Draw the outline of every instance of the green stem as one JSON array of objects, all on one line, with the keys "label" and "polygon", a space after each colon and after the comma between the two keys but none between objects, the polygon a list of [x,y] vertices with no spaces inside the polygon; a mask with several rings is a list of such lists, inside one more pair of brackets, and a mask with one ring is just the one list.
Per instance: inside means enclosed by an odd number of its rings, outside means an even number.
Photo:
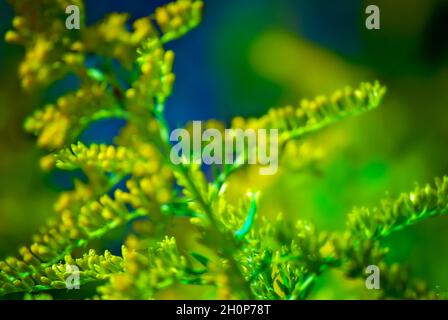
[{"label": "green stem", "polygon": [[[219,222],[216,220],[212,211],[212,200],[204,199],[188,173],[188,169],[183,165],[173,165],[169,159],[169,151],[171,147],[168,134],[169,130],[167,123],[162,112],[159,111],[164,109],[162,108],[156,108],[155,115],[158,120],[161,127],[161,140],[164,145],[165,154],[165,158],[173,170],[179,173],[185,180],[188,185],[189,190],[191,190],[195,197],[195,199],[203,210],[210,222],[211,232],[218,236],[221,239],[226,239],[225,235],[221,231]],[[223,247],[215,248],[230,264],[230,269],[228,273],[230,277],[237,277],[236,282],[241,284],[245,295],[247,299],[253,299],[255,298],[250,287],[236,261],[233,256],[233,254],[237,249],[238,244],[230,242]]]}]

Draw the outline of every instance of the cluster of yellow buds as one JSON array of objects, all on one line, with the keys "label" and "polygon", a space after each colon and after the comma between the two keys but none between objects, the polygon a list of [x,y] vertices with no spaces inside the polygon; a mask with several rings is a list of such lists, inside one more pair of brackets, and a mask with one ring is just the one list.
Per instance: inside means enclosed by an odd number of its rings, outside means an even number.
[{"label": "cluster of yellow buds", "polygon": [[80,117],[84,115],[88,115],[93,112],[88,109],[93,109],[93,111],[106,108],[106,106],[115,102],[109,92],[105,83],[86,83],[76,91],[61,97],[57,100],[57,108],[62,112],[68,114],[73,114]]},{"label": "cluster of yellow buds", "polygon": [[178,0],[178,1],[170,3],[165,6],[156,9],[155,18],[162,31],[164,34],[162,40],[166,41],[174,39],[179,37],[198,25],[201,19],[203,5],[203,1],[187,0]]},{"label": "cluster of yellow buds", "polygon": [[122,251],[124,263],[123,262],[124,272],[113,275],[110,279],[110,283],[97,289],[103,299],[154,299],[154,295],[162,288],[160,284],[166,285],[180,281],[187,275],[185,270],[187,266],[186,259],[179,254],[176,243],[174,238],[166,237],[163,241],[159,242],[156,246],[141,252],[123,247]]},{"label": "cluster of yellow buds", "polygon": [[[118,216],[111,213],[115,211],[121,215],[133,215],[127,209],[126,204],[130,205],[135,209],[144,208],[154,210],[158,210],[160,204],[165,203],[171,199],[172,177],[171,170],[161,162],[160,156],[154,146],[150,144],[140,144],[137,150],[131,150],[122,146],[102,145],[93,144],[87,147],[80,142],[68,149],[61,150],[56,156],[56,164],[60,169],[71,170],[82,167],[85,171],[90,167],[94,167],[105,173],[110,172],[121,176],[132,175],[132,179],[128,180],[126,184],[128,191],[116,190],[114,197],[115,204],[111,203],[112,199],[107,196],[102,198],[99,202],[94,202],[82,208],[81,213],[85,218],[80,222],[84,227],[95,219],[89,220],[89,215],[101,217],[105,219],[112,219]],[[79,194],[68,195],[58,202],[58,207],[67,207],[66,203]]]},{"label": "cluster of yellow buds", "polygon": [[[137,217],[147,216],[149,213],[145,207],[143,210],[141,203],[141,199],[127,192],[117,189],[114,193],[114,197],[113,199],[107,194],[100,197],[99,201],[93,201],[81,207],[77,223],[87,234],[104,233],[107,229],[115,227],[119,225],[123,225],[127,222]],[[129,204],[137,208],[135,210],[126,206]]]},{"label": "cluster of yellow buds", "polygon": [[[54,211],[60,214],[68,209],[75,210],[81,206],[82,204],[92,200],[94,193],[91,186],[88,184],[86,184],[79,180],[74,180],[74,189],[67,191],[61,193],[58,198],[53,207]],[[52,153],[50,156],[53,157]]]},{"label": "cluster of yellow buds", "polygon": [[76,144],[72,144],[71,148],[64,149],[60,151],[55,155],[57,163],[57,167],[64,170],[72,170],[78,168],[95,167],[105,172],[113,172],[117,174],[128,174],[132,173],[134,166],[144,166],[144,173],[149,174],[153,173],[152,166],[146,163],[143,158],[138,156],[135,152],[125,147],[121,146],[91,144],[89,147],[80,142]]},{"label": "cluster of yellow buds", "polygon": [[[20,249],[20,258],[9,258],[0,264],[0,295],[21,291],[33,291],[35,287],[60,288],[64,286],[65,264],[72,264],[81,268],[84,280],[108,278],[107,271],[115,272],[120,277],[122,260],[107,252],[102,256],[98,256],[92,251],[80,259],[73,259],[70,255],[65,257],[65,263],[58,263],[66,254],[111,230],[141,217],[147,217],[154,213],[161,216],[161,205],[170,201],[173,194],[173,173],[161,159],[160,151],[151,140],[143,142],[134,134],[140,119],[146,119],[145,125],[150,133],[160,133],[160,125],[149,113],[156,103],[159,107],[171,93],[175,77],[173,73],[174,52],[164,50],[162,44],[178,37],[199,24],[202,1],[180,0],[166,6],[154,15],[136,20],[130,32],[126,25],[129,16],[122,14],[112,14],[102,21],[92,26],[84,25],[83,0],[53,0],[16,0],[13,4],[18,15],[14,20],[13,29],[5,35],[7,42],[21,44],[26,48],[25,58],[20,67],[19,73],[24,88],[32,88],[50,83],[73,72],[81,81],[80,88],[76,92],[66,94],[33,115],[25,123],[25,130],[38,136],[38,145],[52,150],[61,148],[74,142],[89,123],[99,119],[114,117],[126,118],[130,135],[123,134],[118,137],[118,145],[86,145],[79,143],[43,158],[40,165],[47,169],[56,167],[67,170],[82,168],[89,180],[86,184],[76,180],[74,190],[63,192],[54,206],[57,216],[34,237],[31,245]],[[124,248],[127,272],[135,275],[140,267],[152,270],[141,275],[148,278],[150,291],[158,284],[160,279],[175,279],[185,264],[185,260],[179,256],[173,239],[166,239],[141,260]],[[140,75],[123,96],[119,79],[108,71],[85,66],[86,57],[92,54],[98,56],[107,64],[111,59],[117,59],[123,67],[130,69],[136,66]],[[81,30],[69,30],[63,25],[66,18],[65,10],[68,5],[79,6],[81,14]],[[110,190],[117,178],[128,178],[125,189]],[[166,20],[161,19],[163,9],[168,15]],[[161,36],[154,23],[160,23]],[[139,292],[149,298],[152,294],[147,292]],[[98,185],[92,177],[102,181]],[[158,258],[148,259],[152,254]]]},{"label": "cluster of yellow buds", "polygon": [[66,255],[64,259],[66,261],[50,265],[43,269],[37,269],[38,263],[34,254],[25,248],[22,250],[23,256],[23,260],[11,257],[7,258],[6,261],[0,261],[0,280],[3,284],[0,288],[0,295],[17,292],[28,291],[26,292],[36,291],[37,288],[45,288],[64,289],[68,288],[70,278],[76,270],[78,280],[83,283],[95,280],[103,280],[108,278],[114,273],[122,272],[123,258],[112,255],[109,251],[105,251],[104,255],[97,255],[95,251],[91,250],[80,258],[75,259],[70,255]]},{"label": "cluster of yellow buds", "polygon": [[149,17],[140,18],[133,23],[133,32],[129,31],[126,24],[129,18],[127,14],[121,13],[114,13],[109,15],[103,20],[99,22],[95,25],[86,29],[82,36],[82,42],[86,51],[91,52],[103,56],[117,59],[122,63],[124,67],[131,69],[136,57],[136,49],[145,38],[157,38],[157,32]]},{"label": "cluster of yellow buds", "polygon": [[165,52],[159,39],[149,39],[143,43],[139,51],[140,56],[137,60],[141,72],[139,78],[133,83],[131,88],[127,90],[126,95],[127,100],[126,102],[128,109],[134,112],[146,112],[153,109],[155,102],[162,104],[171,93],[173,84],[175,80],[175,76],[172,72],[174,59],[174,54],[171,50]]},{"label": "cluster of yellow buds", "polygon": [[[67,203],[61,202],[56,208],[59,214],[58,218],[50,222],[48,227],[39,234],[33,235],[33,244],[28,248],[23,249],[25,253],[30,252],[33,256],[26,256],[29,258],[34,257],[39,259],[36,261],[50,262],[58,258],[58,253],[62,252],[82,243],[86,243],[90,239],[98,237],[110,230],[126,223],[138,217],[144,216],[148,216],[148,210],[138,207],[142,203],[141,199],[121,190],[117,190],[113,199],[107,195],[103,195],[99,200],[92,200],[83,205],[80,203],[70,203],[70,199],[66,198]],[[134,210],[127,206],[129,204],[138,208]]]},{"label": "cluster of yellow buds", "polygon": [[281,108],[272,109],[265,115],[260,118],[253,118],[246,120],[240,117],[234,119],[233,126],[240,128],[250,128],[254,129],[263,128],[273,128],[278,129],[280,134],[284,135],[279,139],[284,141],[319,128],[342,118],[356,114],[377,107],[380,103],[385,93],[386,89],[377,82],[373,83],[362,83],[359,88],[355,89],[348,87],[341,91],[337,91],[329,98],[324,96],[320,96],[312,100],[303,99],[297,108],[291,105]]},{"label": "cluster of yellow buds", "polygon": [[[146,143],[139,143],[137,150],[130,149],[123,146],[103,145],[93,144],[87,146],[80,142],[60,151],[55,156],[57,168],[68,170],[72,170],[78,168],[83,168],[94,167],[104,172],[111,172],[123,175],[131,174],[137,178],[143,178],[151,176],[155,179],[158,175],[162,181],[171,182],[171,172],[167,166],[162,163],[161,156],[153,145]],[[161,187],[159,183],[157,187]]]},{"label": "cluster of yellow buds", "polygon": [[[43,262],[50,263],[58,258],[59,253],[71,248],[76,243],[85,243],[89,239],[100,236],[109,230],[141,216],[148,216],[150,210],[158,210],[157,200],[163,203],[169,200],[171,187],[169,178],[172,173],[162,169],[153,176],[142,179],[138,184],[130,179],[127,183],[128,191],[116,190],[113,198],[108,195],[101,196],[99,200],[92,200],[92,190],[86,186],[78,184],[75,190],[62,194],[54,209],[59,213],[60,217],[50,222],[48,227],[39,234],[33,235],[33,244],[29,247],[23,247],[20,251],[25,264],[39,264]],[[81,146],[82,154],[86,154],[90,151]],[[103,153],[106,157],[108,149],[103,147]],[[151,152],[146,151],[140,152],[147,155]]]},{"label": "cluster of yellow buds", "polygon": [[70,125],[68,117],[57,109],[52,105],[47,105],[45,109],[36,111],[33,117],[28,118],[25,124],[25,130],[38,136],[38,145],[50,149],[54,149],[62,146],[65,142],[66,135]]},{"label": "cluster of yellow buds", "polygon": [[[129,31],[126,25],[128,18],[127,14],[114,13],[92,26],[85,26],[84,21],[84,6],[82,0],[43,0],[38,2],[27,0],[19,0],[12,3],[18,15],[13,19],[13,30],[8,31],[5,35],[5,40],[9,43],[16,43],[26,46],[26,56],[20,67],[20,73],[23,87],[29,89],[37,86],[44,85],[61,78],[71,72],[82,76],[85,72],[84,62],[87,54],[93,54],[105,57],[117,59],[124,67],[131,69],[137,56],[136,50],[145,39],[160,39],[165,42],[178,38],[199,24],[203,5],[202,1],[179,0],[157,9],[155,19],[164,34],[160,36],[150,17],[144,17],[136,20],[133,24],[133,30]],[[81,15],[80,19],[81,23],[79,30],[68,30],[65,25],[66,16],[65,9],[71,5],[76,5],[80,10]]]},{"label": "cluster of yellow buds", "polygon": [[76,5],[83,9],[83,3],[79,0],[72,1],[64,0],[59,0],[55,1],[49,0],[36,1],[24,0],[19,0],[11,3],[18,14],[13,20],[13,30],[8,31],[5,36],[5,40],[9,43],[16,43],[26,46],[26,53],[25,58],[20,66],[19,72],[22,82],[23,87],[27,89],[42,85],[46,85],[54,80],[59,79],[69,72],[74,71],[81,67],[84,61],[84,57],[73,45],[79,37],[78,32],[70,32],[65,27],[64,22],[66,17],[65,12],[66,7],[70,5]]},{"label": "cluster of yellow buds", "polygon": [[[173,52],[164,50],[156,28],[149,17],[140,18],[134,22],[134,30],[129,32],[125,24],[129,17],[125,14],[112,14],[95,25],[87,27],[82,25],[80,30],[68,30],[64,27],[65,11],[66,6],[73,4],[81,8],[81,14],[84,7],[82,1],[69,2],[64,0],[51,1],[45,0],[40,5],[28,0],[20,0],[13,4],[19,14],[14,20],[13,25],[14,29],[5,34],[8,41],[23,44],[26,48],[26,56],[20,67],[20,74],[23,86],[28,88],[47,83],[60,78],[72,71],[81,77],[83,84],[77,92],[59,98],[55,104],[47,105],[43,111],[38,111],[28,119],[25,125],[26,130],[38,136],[39,146],[53,150],[73,142],[88,123],[106,117],[123,116],[124,112],[119,105],[118,96],[107,86],[104,75],[99,79],[91,79],[85,76],[90,74],[84,65],[85,56],[90,53],[118,59],[125,67],[131,68],[139,55],[138,65],[141,71],[140,76],[126,93],[125,106],[138,117],[140,112],[147,112],[152,109],[155,103],[162,104],[171,93],[175,77],[172,71],[174,56]],[[201,1],[180,0],[159,8],[155,16],[166,36],[186,32],[198,24],[200,17]],[[52,168],[53,162],[47,157],[41,161],[44,168]],[[167,14],[167,21],[163,20],[163,11]],[[35,8],[33,15],[28,8]],[[140,52],[135,51],[140,46]]]},{"label": "cluster of yellow buds", "polygon": [[[22,256],[29,258],[37,258],[38,263],[45,262],[50,262],[58,259],[58,253],[71,248],[75,245],[86,243],[89,239],[98,237],[110,230],[126,223],[138,217],[147,216],[148,212],[146,209],[140,208],[142,203],[141,199],[129,193],[119,190],[117,190],[113,199],[107,195],[103,195],[99,200],[89,200],[86,204],[78,203],[73,203],[72,199],[73,195],[68,195],[56,205],[56,209],[59,214],[58,218],[50,222],[48,227],[39,234],[33,235],[33,244],[28,248],[24,247]],[[138,208],[134,210],[127,206],[129,204]]]},{"label": "cluster of yellow buds", "polygon": [[66,54],[59,52],[61,59],[58,59],[55,55],[60,49],[53,41],[40,36],[36,36],[32,47],[27,50],[24,61],[20,64],[19,73],[22,80],[22,85],[25,89],[29,89],[35,86],[43,85],[47,84],[56,79],[61,78],[64,74],[68,72],[70,67],[75,65],[79,67],[83,62],[83,56],[74,53],[70,54]]},{"label": "cluster of yellow buds", "polygon": [[73,211],[66,209],[61,214],[59,219],[59,217],[50,221],[47,227],[38,234],[32,236],[33,243],[30,247],[31,252],[42,261],[47,262],[53,261],[53,259],[57,259],[57,253],[71,247],[76,240],[83,239],[86,235],[85,233],[77,223],[78,216]]},{"label": "cluster of yellow buds", "polygon": [[[140,283],[145,285],[139,286],[137,285],[137,281],[143,280],[138,277],[139,273],[144,274],[143,270],[147,270],[149,265],[149,259],[144,255],[134,250],[128,250],[124,245],[122,248],[122,252],[124,259],[124,268],[125,272],[113,275],[110,279],[109,284],[99,288],[98,291],[103,299],[149,299],[153,293],[152,290],[148,290],[150,287],[147,281]],[[147,292],[142,293],[140,288],[145,287]],[[147,294],[147,296],[142,296],[143,294]]]},{"label": "cluster of yellow buds", "polygon": [[[56,80],[73,71],[82,79],[81,88],[76,92],[60,97],[56,103],[48,105],[43,111],[38,111],[28,119],[25,125],[26,130],[38,136],[39,146],[52,150],[73,142],[89,122],[108,117],[123,117],[126,112],[134,113],[136,117],[151,110],[155,104],[162,105],[171,93],[175,78],[173,71],[174,52],[163,50],[162,43],[150,17],[140,18],[134,22],[134,30],[129,32],[125,24],[129,17],[125,14],[111,14],[104,20],[90,27],[81,26],[80,30],[67,30],[63,25],[66,1],[62,0],[57,1],[58,5],[54,6],[54,1],[44,1],[37,15],[31,15],[24,7],[34,5],[32,1],[24,0],[14,3],[17,11],[24,14],[14,19],[14,30],[7,33],[6,37],[9,42],[21,43],[27,47],[25,59],[20,67],[20,74],[23,86],[29,88]],[[116,80],[106,79],[103,73],[100,77],[88,76],[90,70],[84,66],[85,56],[90,53],[119,60],[123,66],[131,68],[139,55],[137,66],[141,69],[140,76],[126,92],[123,106],[120,100],[121,96],[109,87]],[[166,21],[163,29],[169,34],[185,32],[196,26],[200,18],[201,1],[180,0],[159,8],[157,16],[162,16],[165,11],[175,22],[176,28],[168,27]],[[40,25],[40,14],[46,18],[46,23],[52,26],[49,31]],[[42,167],[50,168],[52,164],[49,157],[42,161]],[[82,1],[76,1],[75,5],[83,9]],[[156,19],[163,24],[164,20]]]},{"label": "cluster of yellow buds", "polygon": [[51,149],[59,148],[77,138],[77,136],[87,123],[92,120],[110,116],[119,115],[121,111],[112,95],[108,90],[104,83],[92,83],[89,85],[85,85],[75,92],[66,95],[59,98],[55,104],[49,104],[42,110],[37,110],[34,115],[28,118],[25,123],[25,130],[38,136],[38,142],[39,146]]},{"label": "cluster of yellow buds", "polygon": [[127,186],[129,189],[131,194],[137,194],[148,203],[159,204],[163,204],[169,202],[172,196],[171,187],[172,175],[169,170],[165,169],[159,174],[148,177],[137,179],[134,181],[130,180]]},{"label": "cluster of yellow buds", "polygon": [[396,199],[387,199],[383,200],[380,207],[372,209],[364,208],[355,208],[348,218],[348,226],[352,234],[360,238],[369,239],[374,239],[387,236],[402,225],[410,225],[418,221],[427,214],[431,215],[445,214],[448,210],[448,176],[441,178],[436,178],[433,184],[428,184],[424,186],[416,186],[412,192],[408,193],[403,193]]}]

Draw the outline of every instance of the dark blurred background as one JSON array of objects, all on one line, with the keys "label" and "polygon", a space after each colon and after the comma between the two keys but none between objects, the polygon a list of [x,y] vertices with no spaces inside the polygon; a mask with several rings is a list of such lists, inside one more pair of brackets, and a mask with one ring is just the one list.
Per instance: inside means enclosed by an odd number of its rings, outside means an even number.
[{"label": "dark blurred background", "polygon": [[[278,177],[256,182],[265,190],[262,207],[265,214],[274,216],[279,211],[294,219],[303,218],[312,220],[324,230],[343,230],[346,215],[353,206],[374,206],[388,191],[392,196],[413,188],[415,182],[425,183],[448,172],[448,1],[425,1],[385,0],[372,2],[348,0],[327,1],[283,0],[211,0],[206,2],[203,22],[199,28],[168,46],[176,52],[175,71],[177,78],[173,96],[169,99],[167,110],[170,126],[179,127],[191,120],[219,119],[227,122],[236,115],[259,116],[270,107],[296,103],[302,98],[331,93],[347,85],[356,86],[362,81],[379,80],[389,88],[384,104],[377,110],[335,125],[312,138],[310,147],[318,151],[319,163],[317,170],[284,169]],[[30,235],[38,230],[51,213],[52,204],[58,193],[65,185],[55,175],[41,172],[38,163],[43,152],[36,147],[34,138],[25,134],[22,128],[25,117],[72,86],[72,81],[63,81],[49,90],[28,95],[21,91],[17,77],[17,67],[24,54],[23,48],[6,44],[0,40],[0,257],[14,253],[19,245],[30,241]],[[448,288],[448,222],[446,218],[437,218],[400,232],[387,239],[392,251],[388,259],[411,265],[415,276],[426,279],[431,287]],[[129,12],[133,19],[150,14],[155,7],[168,1],[87,0],[86,5],[87,22],[91,24],[110,12]],[[338,282],[330,278],[326,280],[339,290],[330,291],[324,284],[315,298],[354,297],[356,284]],[[370,3],[380,7],[381,30],[365,29],[365,9]],[[13,12],[4,0],[0,0],[0,33],[2,37],[11,26]],[[255,180],[249,177],[240,183],[237,191],[242,190]],[[101,135],[100,129],[89,131],[91,135]]]}]

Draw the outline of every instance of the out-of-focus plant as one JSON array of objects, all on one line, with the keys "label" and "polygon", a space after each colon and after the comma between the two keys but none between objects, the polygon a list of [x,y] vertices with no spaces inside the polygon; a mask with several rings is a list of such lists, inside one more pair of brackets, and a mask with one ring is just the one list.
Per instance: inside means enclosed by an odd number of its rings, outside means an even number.
[{"label": "out-of-focus plant", "polygon": [[[73,190],[62,192],[54,207],[54,218],[33,240],[31,245],[20,248],[18,257],[9,257],[0,263],[0,296],[26,292],[25,298],[52,298],[41,292],[52,289],[64,289],[69,276],[68,265],[78,267],[81,289],[90,282],[97,288],[97,299],[153,299],[165,288],[192,285],[215,288],[215,298],[268,299],[305,299],[324,272],[332,268],[342,269],[349,278],[364,278],[366,266],[377,265],[381,271],[381,298],[434,298],[423,282],[410,279],[405,269],[396,264],[387,265],[384,258],[387,252],[380,240],[396,231],[431,217],[445,214],[448,208],[448,177],[437,178],[434,185],[427,185],[393,199],[385,199],[379,207],[354,209],[349,216],[346,231],[342,233],[323,232],[308,221],[290,222],[280,214],[273,222],[258,214],[260,193],[254,188],[237,203],[229,201],[226,191],[232,188],[231,174],[248,168],[242,163],[217,167],[210,182],[199,166],[194,164],[171,164],[168,128],[164,115],[165,101],[170,96],[175,78],[173,71],[174,53],[164,49],[164,44],[184,35],[200,23],[203,1],[180,0],[158,8],[152,16],[135,20],[132,32],[125,26],[128,18],[125,14],[112,14],[96,25],[86,26],[83,21],[80,30],[68,30],[64,27],[65,7],[76,3],[84,12],[82,1],[49,0],[44,1],[18,0],[12,2],[17,14],[13,22],[14,29],[6,34],[6,41],[26,46],[26,55],[19,71],[24,89],[31,90],[47,85],[69,74],[75,74],[81,82],[78,90],[63,96],[30,117],[24,128],[38,137],[38,144],[49,152],[41,161],[42,169],[83,170],[88,182],[77,181]],[[365,112],[379,106],[385,93],[383,86],[375,82],[362,84],[356,89],[346,88],[328,97],[320,96],[312,100],[304,100],[298,105],[272,109],[263,117],[250,119],[234,118],[232,128],[279,129],[281,149],[336,121]],[[152,230],[128,237],[119,257],[107,251],[100,255],[90,249],[80,258],[73,257],[77,249],[84,249],[113,230],[140,219],[148,219]],[[80,132],[96,120],[112,117],[125,119],[126,125],[111,145],[84,144],[78,141]],[[189,217],[192,238],[198,238],[201,250],[180,248],[167,229],[173,220]],[[96,56],[103,64],[99,67],[87,67],[86,58]],[[126,72],[119,76],[111,67],[117,60]],[[313,156],[312,152],[301,152],[304,162]],[[295,153],[285,152],[285,158]]]}]

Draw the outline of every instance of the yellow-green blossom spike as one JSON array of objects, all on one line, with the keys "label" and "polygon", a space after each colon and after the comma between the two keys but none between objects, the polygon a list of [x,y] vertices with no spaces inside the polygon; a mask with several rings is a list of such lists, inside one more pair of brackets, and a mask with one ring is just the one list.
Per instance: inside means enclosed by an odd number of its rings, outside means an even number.
[{"label": "yellow-green blossom spike", "polygon": [[180,37],[195,27],[200,23],[202,17],[203,1],[187,0],[178,0],[158,8],[155,13],[155,19],[163,33],[162,39],[164,42],[172,40]]},{"label": "yellow-green blossom spike", "polygon": [[349,215],[348,226],[350,232],[359,238],[374,239],[379,239],[384,237],[393,232],[420,221],[431,217],[446,214],[448,210],[448,177],[436,178],[433,185],[428,184],[424,187],[417,186],[412,192],[402,194],[396,199],[387,199],[383,200],[380,207],[371,210],[366,208],[356,209]]},{"label": "yellow-green blossom spike", "polygon": [[272,109],[263,117],[245,120],[240,117],[233,119],[233,128],[250,128],[279,129],[280,138],[280,142],[285,142],[289,140],[298,138],[306,134],[317,130],[336,121],[379,107],[386,90],[378,81],[374,83],[362,83],[358,88],[354,90],[347,86],[344,90],[335,92],[330,99],[320,96],[312,100],[302,100],[298,107],[288,106],[282,108]]}]

